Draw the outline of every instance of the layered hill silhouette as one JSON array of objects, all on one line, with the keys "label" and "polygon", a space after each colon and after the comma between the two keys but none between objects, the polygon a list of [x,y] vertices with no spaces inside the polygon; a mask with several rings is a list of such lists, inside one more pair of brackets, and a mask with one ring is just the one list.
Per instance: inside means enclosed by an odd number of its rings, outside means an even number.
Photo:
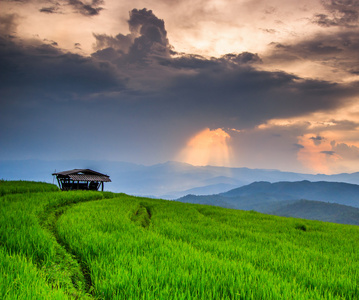
[{"label": "layered hill silhouette", "polygon": [[0,179],[11,180],[23,180],[40,181],[52,183],[57,181],[50,175],[56,171],[68,170],[76,168],[88,168],[109,175],[112,181],[105,186],[106,190],[134,195],[168,199],[177,199],[183,202],[198,203],[245,210],[254,210],[265,213],[350,224],[359,225],[359,217],[358,213],[359,205],[359,172],[349,174],[345,173],[329,175],[319,174],[306,174],[263,169],[235,168],[208,166],[194,166],[189,164],[177,162],[169,162],[148,166],[124,162],[77,160],[60,160],[56,161],[34,160],[19,160],[17,161],[0,161]]},{"label": "layered hill silhouette", "polygon": [[74,160],[47,161],[43,160],[20,160],[18,161],[0,161],[0,179],[42,181],[51,183],[55,182],[51,175],[51,173],[78,168],[88,168],[109,175],[112,182],[105,185],[105,189],[115,192],[121,192],[133,195],[154,197],[168,199],[175,199],[190,194],[202,195],[217,194],[258,181],[276,182],[285,181],[300,181],[307,180],[312,181],[345,182],[359,185],[359,172],[350,174],[345,173],[329,175],[319,174],[306,174],[264,169],[235,168],[208,166],[194,166],[189,164],[177,162],[169,162],[148,166],[140,165],[126,162],[106,161]]},{"label": "layered hill silhouette", "polygon": [[337,182],[312,182],[306,180],[295,182],[279,182],[275,183],[265,182],[257,182],[231,190],[227,192],[223,193],[205,196],[188,195],[178,199],[176,201],[219,206],[229,208],[247,210],[254,210],[259,212],[282,216],[293,217],[347,224],[359,225],[359,185]]}]

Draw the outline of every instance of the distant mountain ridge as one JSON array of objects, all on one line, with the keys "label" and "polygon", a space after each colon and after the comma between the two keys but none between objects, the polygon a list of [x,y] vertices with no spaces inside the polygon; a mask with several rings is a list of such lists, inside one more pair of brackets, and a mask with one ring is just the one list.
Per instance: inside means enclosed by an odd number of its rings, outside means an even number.
[{"label": "distant mountain ridge", "polygon": [[281,216],[300,218],[314,220],[318,220],[343,224],[359,225],[359,209],[348,206],[338,204],[334,203],[328,203],[317,201],[302,200],[298,200],[286,205],[284,205],[270,214]]},{"label": "distant mountain ridge", "polygon": [[265,182],[257,182],[222,193],[219,195],[226,197],[238,197],[262,194],[273,195],[288,200],[299,199],[303,199],[327,202],[336,203],[355,207],[359,207],[359,185],[339,182],[325,182],[327,181],[311,182],[305,179],[304,181],[294,182],[279,182],[275,183]]},{"label": "distant mountain ridge", "polygon": [[55,171],[61,171],[79,168],[88,168],[109,175],[112,182],[105,185],[105,190],[127,193],[131,195],[170,199],[176,199],[183,202],[207,204],[237,209],[250,210],[255,210],[259,212],[342,223],[359,225],[358,196],[359,173],[328,175],[319,174],[315,175],[269,170],[242,168],[232,168],[208,166],[200,167],[178,162],[170,162],[148,166],[124,162],[80,160],[60,160],[56,161],[34,160],[22,160],[18,161],[0,161],[0,179],[11,180],[27,180],[57,183],[51,175]]},{"label": "distant mountain ridge", "polygon": [[220,167],[210,166],[194,166],[189,164],[177,162],[169,162],[148,166],[125,162],[82,160],[59,160],[55,161],[35,160],[28,160],[6,161],[2,160],[0,164],[0,178],[8,180],[27,180],[53,182],[51,174],[55,171],[61,171],[79,168],[88,168],[109,175],[112,182],[105,185],[105,189],[116,192],[122,192],[133,195],[146,196],[169,199],[175,199],[189,194],[204,195],[226,192],[232,188],[244,186],[257,181],[277,182],[284,181],[320,181],[343,182],[355,184],[359,184],[359,173],[328,175],[319,174],[315,175],[290,172],[284,172],[277,170]]},{"label": "distant mountain ridge", "polygon": [[296,182],[279,182],[275,183],[265,182],[257,182],[231,190],[227,192],[214,195],[203,196],[187,195],[176,200],[181,202],[211,205],[244,210],[254,210],[259,212],[282,216],[295,217],[348,224],[359,225],[359,185],[336,182],[312,182],[305,180]]}]

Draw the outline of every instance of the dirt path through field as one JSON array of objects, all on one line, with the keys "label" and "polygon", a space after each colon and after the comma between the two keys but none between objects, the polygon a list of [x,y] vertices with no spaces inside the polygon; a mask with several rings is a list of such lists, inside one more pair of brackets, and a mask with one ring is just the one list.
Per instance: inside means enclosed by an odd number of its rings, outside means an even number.
[{"label": "dirt path through field", "polygon": [[[56,240],[58,247],[56,247],[56,262],[58,263],[56,267],[68,274],[74,289],[74,294],[70,295],[76,298],[87,299],[93,299],[93,288],[90,270],[89,268],[73,250],[72,252],[70,245],[68,244],[59,236],[56,224],[60,217],[70,208],[83,202],[77,203],[72,203],[54,207],[50,207],[43,212],[40,217],[40,223],[47,231],[51,233],[52,237]],[[92,199],[84,202],[93,201],[97,201],[99,199]]]}]

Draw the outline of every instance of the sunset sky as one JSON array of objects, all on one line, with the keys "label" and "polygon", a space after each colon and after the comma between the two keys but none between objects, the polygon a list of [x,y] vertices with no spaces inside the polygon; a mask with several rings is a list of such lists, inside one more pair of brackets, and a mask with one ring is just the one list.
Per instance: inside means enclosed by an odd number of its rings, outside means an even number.
[{"label": "sunset sky", "polygon": [[112,0],[0,0],[0,131],[1,135],[0,160],[35,159],[84,159],[125,161],[148,165],[173,160],[202,165],[279,169],[285,171],[328,174],[359,171],[359,0],[305,0],[301,1],[257,0],[134,0],[130,1]]}]

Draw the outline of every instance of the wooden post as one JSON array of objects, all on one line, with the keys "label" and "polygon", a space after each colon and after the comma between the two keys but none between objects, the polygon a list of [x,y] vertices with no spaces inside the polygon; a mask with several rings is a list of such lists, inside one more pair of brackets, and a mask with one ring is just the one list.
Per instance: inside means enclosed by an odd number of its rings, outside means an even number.
[{"label": "wooden post", "polygon": [[102,180],[102,193],[104,190],[104,182]]},{"label": "wooden post", "polygon": [[61,189],[62,191],[63,187],[62,189],[62,184],[58,176],[57,179],[60,190]]}]

